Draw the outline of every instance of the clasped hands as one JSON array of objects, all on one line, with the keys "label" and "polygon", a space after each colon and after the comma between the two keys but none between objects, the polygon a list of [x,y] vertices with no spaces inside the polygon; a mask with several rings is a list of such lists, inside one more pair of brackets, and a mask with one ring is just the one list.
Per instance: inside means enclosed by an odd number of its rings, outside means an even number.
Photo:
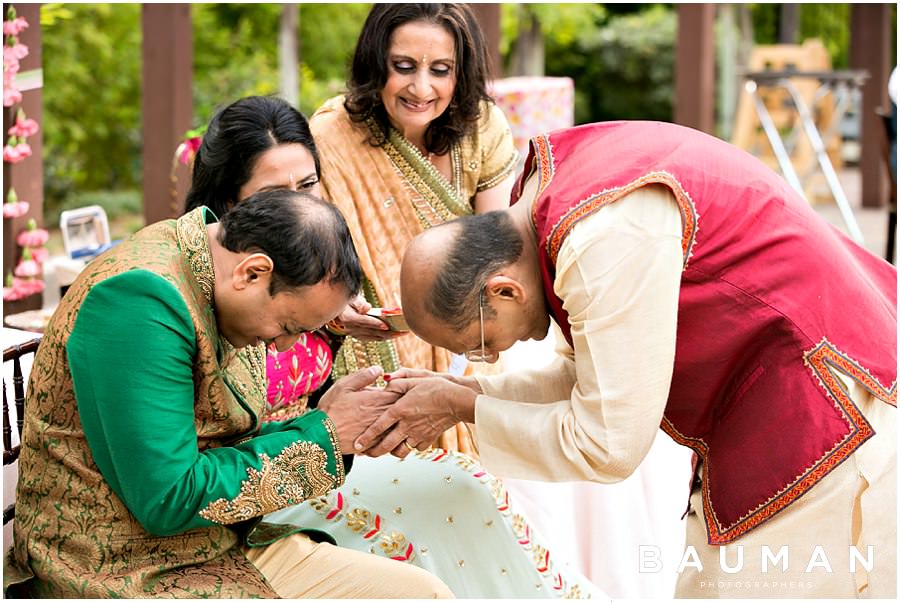
[{"label": "clasped hands", "polygon": [[382,372],[381,367],[371,367],[341,378],[322,397],[319,406],[331,419],[335,425],[342,451],[376,457],[389,453],[402,459],[415,449],[426,450],[436,441],[439,435],[459,421],[474,422],[475,397],[482,391],[473,377],[460,377],[428,371],[403,368],[384,377],[388,384],[384,389],[373,385]]}]

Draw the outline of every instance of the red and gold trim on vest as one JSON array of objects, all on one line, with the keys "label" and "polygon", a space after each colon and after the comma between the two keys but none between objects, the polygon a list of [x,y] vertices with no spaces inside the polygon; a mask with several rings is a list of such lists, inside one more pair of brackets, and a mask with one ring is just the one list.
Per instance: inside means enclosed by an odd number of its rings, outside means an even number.
[{"label": "red and gold trim on vest", "polygon": [[550,183],[553,177],[555,170],[553,159],[552,147],[548,135],[541,135],[532,139],[533,148],[537,165],[539,181],[536,197],[540,196]]},{"label": "red and gold trim on vest", "polygon": [[[682,233],[683,269],[686,269],[696,241],[699,217],[694,203],[685,189],[673,175],[665,171],[654,171],[646,174],[623,186],[609,189],[592,195],[577,203],[559,218],[557,222],[549,231],[543,243],[545,252],[551,264],[555,266],[560,247],[572,229],[579,221],[636,190],[649,184],[663,184],[670,188],[677,202],[682,218]],[[549,141],[540,142],[545,136],[533,139],[541,181],[541,190],[545,189],[554,172]],[[547,301],[567,342],[571,345],[572,341],[568,322],[560,300],[552,294],[547,294]],[[536,200],[532,207],[531,219],[537,230],[539,204]],[[545,278],[552,278],[551,274],[544,274]],[[549,179],[543,181],[544,173]],[[540,199],[540,192],[535,196]]]},{"label": "red and gold trim on vest", "polygon": [[694,204],[689,195],[673,175],[663,170],[646,174],[624,186],[611,189],[592,195],[576,204],[566,213],[562,215],[556,225],[554,225],[546,239],[546,252],[555,266],[560,247],[572,228],[582,219],[595,213],[600,209],[618,200],[644,186],[652,184],[663,184],[670,188],[674,195],[681,213],[683,226],[682,247],[684,261],[683,265],[685,269],[693,249],[698,228],[698,214]]},{"label": "red and gold trim on vest", "polygon": [[823,338],[821,342],[804,354],[803,361],[843,415],[850,428],[846,436],[818,459],[804,472],[765,502],[732,524],[724,526],[715,514],[709,497],[708,476],[708,446],[704,440],[679,433],[667,417],[662,420],[661,428],[677,442],[696,451],[703,461],[702,487],[703,509],[707,527],[709,544],[724,546],[781,512],[856,451],[858,447],[875,434],[868,422],[850,398],[835,373],[839,371],[851,377],[884,402],[896,406],[896,380],[889,389],[885,387],[857,362],[851,359]]}]

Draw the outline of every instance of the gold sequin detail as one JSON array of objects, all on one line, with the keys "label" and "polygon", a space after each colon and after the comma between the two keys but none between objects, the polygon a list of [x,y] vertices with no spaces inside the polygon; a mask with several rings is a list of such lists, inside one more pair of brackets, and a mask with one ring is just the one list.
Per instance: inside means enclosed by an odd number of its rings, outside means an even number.
[{"label": "gold sequin detail", "polygon": [[260,454],[262,469],[247,468],[248,478],[242,483],[239,495],[231,501],[221,498],[212,502],[198,514],[202,517],[218,524],[232,524],[271,512],[292,504],[297,504],[311,497],[323,495],[336,486],[335,479],[327,470],[328,455],[319,445],[305,441],[297,441],[286,448],[272,460],[265,454]]},{"label": "gold sequin detail", "polygon": [[404,555],[409,545],[404,534],[396,532],[391,532],[390,535],[386,534],[381,537],[380,546],[386,555],[391,556],[395,556]]},{"label": "gold sequin detail", "polygon": [[346,519],[348,527],[355,532],[370,531],[375,528],[375,521],[373,515],[368,510],[357,508],[350,511],[346,514]]},{"label": "gold sequin detail", "polygon": [[179,245],[184,251],[190,267],[208,303],[212,303],[213,299],[215,276],[211,253],[209,248],[207,232],[203,208],[199,207],[177,220],[176,233]]}]

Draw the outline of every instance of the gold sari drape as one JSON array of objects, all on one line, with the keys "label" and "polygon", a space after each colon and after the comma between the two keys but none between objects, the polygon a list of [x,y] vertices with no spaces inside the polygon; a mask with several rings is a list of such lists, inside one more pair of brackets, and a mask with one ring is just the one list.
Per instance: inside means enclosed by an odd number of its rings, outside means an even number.
[{"label": "gold sari drape", "polygon": [[[326,102],[311,118],[310,125],[320,154],[323,196],[338,207],[346,219],[366,276],[364,295],[375,306],[400,306],[399,276],[403,253],[410,240],[425,229],[473,212],[474,194],[500,182],[514,170],[518,159],[507,122],[501,111],[493,105],[485,105],[477,131],[451,149],[452,181],[448,180],[394,129],[383,147],[372,146],[368,141],[382,136],[373,124],[358,124],[351,121],[343,106],[343,97],[336,97]],[[362,342],[348,336],[335,361],[335,377],[378,363],[388,372],[402,366],[446,372],[450,366],[450,352],[430,345],[411,333],[388,342]]]}]

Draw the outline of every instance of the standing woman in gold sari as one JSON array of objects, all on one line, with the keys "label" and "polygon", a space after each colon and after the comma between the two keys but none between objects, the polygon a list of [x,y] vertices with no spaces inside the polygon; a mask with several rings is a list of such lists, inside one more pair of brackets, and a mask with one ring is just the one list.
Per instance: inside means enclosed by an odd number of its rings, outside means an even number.
[{"label": "standing woman in gold sari", "polygon": [[[507,120],[486,92],[487,60],[483,35],[470,9],[465,4],[376,4],[368,15],[355,50],[346,95],[329,99],[309,121],[320,154],[323,196],[338,206],[347,220],[365,273],[364,293],[368,302],[375,307],[399,306],[399,265],[407,242],[425,229],[473,212],[480,213],[507,207],[518,157]],[[335,360],[336,376],[376,363],[389,372],[402,365],[444,372],[451,370],[451,354],[409,334],[382,341],[363,342],[349,335]],[[346,311],[334,326],[353,335],[368,318]],[[454,371],[466,368],[455,364]]]}]

